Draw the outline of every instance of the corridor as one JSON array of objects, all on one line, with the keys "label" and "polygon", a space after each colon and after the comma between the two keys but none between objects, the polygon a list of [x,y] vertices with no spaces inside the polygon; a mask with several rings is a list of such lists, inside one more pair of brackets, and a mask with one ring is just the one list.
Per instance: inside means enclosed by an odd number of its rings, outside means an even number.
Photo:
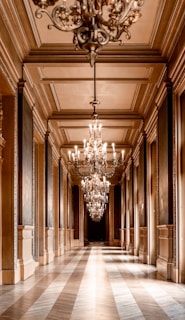
[{"label": "corridor", "polygon": [[6,319],[13,320],[41,320],[46,319],[59,320],[94,320],[141,319],[165,319],[185,319],[185,285],[178,284],[164,281],[158,277],[154,266],[144,265],[139,263],[138,258],[130,255],[119,247],[106,247],[96,242],[91,245],[80,249],[74,249],[55,259],[53,263],[45,266],[39,267],[35,274],[25,281],[20,282],[15,285],[4,285],[0,287],[0,320]]}]

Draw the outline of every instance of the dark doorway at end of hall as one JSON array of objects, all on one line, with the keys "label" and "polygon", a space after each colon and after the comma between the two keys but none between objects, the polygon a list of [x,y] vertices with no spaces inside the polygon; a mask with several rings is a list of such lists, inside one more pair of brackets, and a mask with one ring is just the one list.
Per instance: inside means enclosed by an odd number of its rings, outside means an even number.
[{"label": "dark doorway at end of hall", "polygon": [[88,216],[88,241],[91,242],[99,242],[106,241],[106,214],[104,214],[102,218],[99,222],[96,222],[91,219],[89,215]]}]

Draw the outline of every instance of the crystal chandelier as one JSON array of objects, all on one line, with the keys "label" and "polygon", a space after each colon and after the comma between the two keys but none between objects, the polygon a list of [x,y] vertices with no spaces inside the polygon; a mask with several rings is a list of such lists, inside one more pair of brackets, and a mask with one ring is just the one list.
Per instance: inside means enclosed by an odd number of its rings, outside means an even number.
[{"label": "crystal chandelier", "polygon": [[[88,50],[88,55],[91,66],[93,66],[99,48],[111,42],[117,42],[121,43],[120,37],[124,32],[126,35],[126,39],[131,39],[130,29],[133,23],[137,21],[141,15],[141,8],[144,4],[144,0],[74,0],[73,4],[71,0],[62,0],[60,4],[55,6],[55,4],[59,0],[31,0],[39,7],[36,11],[35,14],[37,18],[42,18],[43,13],[47,14],[52,23],[48,28],[54,27],[64,32],[71,31],[74,33],[73,42],[77,48]],[[53,6],[52,10],[48,12],[48,6]]]},{"label": "crystal chandelier", "polygon": [[77,146],[74,146],[74,152],[68,151],[68,164],[73,165],[75,169],[77,174],[82,177],[90,177],[95,174],[97,174],[102,177],[110,178],[114,175],[116,167],[119,165],[123,165],[124,161],[124,150],[121,151],[121,159],[118,159],[117,154],[115,150],[115,143],[112,143],[112,160],[108,160],[107,143],[102,141],[102,130],[101,132],[102,126],[98,122],[98,115],[96,112],[96,105],[100,103],[96,98],[96,64],[94,64],[94,99],[91,103],[93,107],[93,113],[92,115],[93,123],[89,125],[89,141],[83,140],[83,153],[81,157],[80,151]]},{"label": "crystal chandelier", "polygon": [[97,222],[100,221],[103,215],[106,208],[106,204],[108,203],[108,197],[110,182],[107,181],[105,175],[103,178],[99,175],[96,172],[95,174],[90,177],[92,178],[89,178],[85,177],[81,182],[82,190],[84,193],[84,200],[86,203],[86,207],[92,220]]},{"label": "crystal chandelier", "polygon": [[104,212],[106,208],[106,204],[99,202],[95,202],[97,203],[87,203],[87,205],[86,205],[89,212],[89,214],[92,220],[96,222],[99,222],[103,216]]}]

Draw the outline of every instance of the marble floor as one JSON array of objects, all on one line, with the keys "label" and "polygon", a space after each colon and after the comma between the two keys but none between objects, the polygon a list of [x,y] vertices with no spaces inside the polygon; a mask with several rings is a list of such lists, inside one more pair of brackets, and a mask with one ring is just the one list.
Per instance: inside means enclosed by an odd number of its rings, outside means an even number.
[{"label": "marble floor", "polygon": [[24,282],[22,281],[15,285],[6,285],[0,286],[0,320],[6,319],[13,320],[41,320],[45,319],[56,320],[103,320],[134,319],[138,320],[145,319],[165,319],[172,319],[176,320],[185,319],[185,285],[176,284],[171,282],[164,281],[158,277],[154,266],[140,264],[137,257],[132,256],[120,248],[102,246],[100,245],[90,244],[92,245],[79,249],[75,249],[68,252],[63,256],[55,258],[54,262],[48,265],[39,268],[35,274]]}]

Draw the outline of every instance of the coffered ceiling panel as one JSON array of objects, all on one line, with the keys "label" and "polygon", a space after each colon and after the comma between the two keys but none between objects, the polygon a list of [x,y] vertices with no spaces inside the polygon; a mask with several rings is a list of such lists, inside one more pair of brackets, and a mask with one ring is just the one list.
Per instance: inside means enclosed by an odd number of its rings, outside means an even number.
[{"label": "coffered ceiling panel", "polygon": [[[110,143],[112,142],[119,143],[121,142],[122,144],[123,136],[123,130],[120,128],[114,128],[114,131],[112,131],[108,128],[102,128],[102,135],[103,141]],[[88,128],[84,128],[83,130],[74,128],[75,129],[67,129],[68,133],[67,135],[69,139],[69,141],[75,141],[82,144],[84,139],[88,140],[89,136],[89,132]]]},{"label": "coffered ceiling panel", "polygon": [[[127,84],[113,83],[105,81],[97,82],[97,98],[100,102],[97,109],[102,109],[128,110],[132,110],[132,104],[136,91],[137,86],[134,84]],[[78,109],[85,110],[93,111],[93,110],[89,102],[93,100],[93,84],[86,81],[86,82],[62,84],[55,84],[54,87],[55,92],[55,96],[59,102],[60,110]]]},{"label": "coffered ceiling panel", "polygon": [[[93,79],[94,72],[92,66],[91,68],[88,62],[84,64],[75,63],[74,64],[66,63],[62,65],[60,64],[56,66],[52,65],[53,66],[44,67],[40,68],[40,76],[42,81],[54,81],[58,82],[67,81],[83,80],[89,79],[89,80]],[[129,79],[133,81],[139,80],[148,79],[150,75],[150,67],[146,67],[145,65],[141,66],[128,64],[127,65],[118,63],[111,64],[107,64],[97,63],[96,74],[97,79],[112,79],[115,81],[117,80],[128,81]]]}]

